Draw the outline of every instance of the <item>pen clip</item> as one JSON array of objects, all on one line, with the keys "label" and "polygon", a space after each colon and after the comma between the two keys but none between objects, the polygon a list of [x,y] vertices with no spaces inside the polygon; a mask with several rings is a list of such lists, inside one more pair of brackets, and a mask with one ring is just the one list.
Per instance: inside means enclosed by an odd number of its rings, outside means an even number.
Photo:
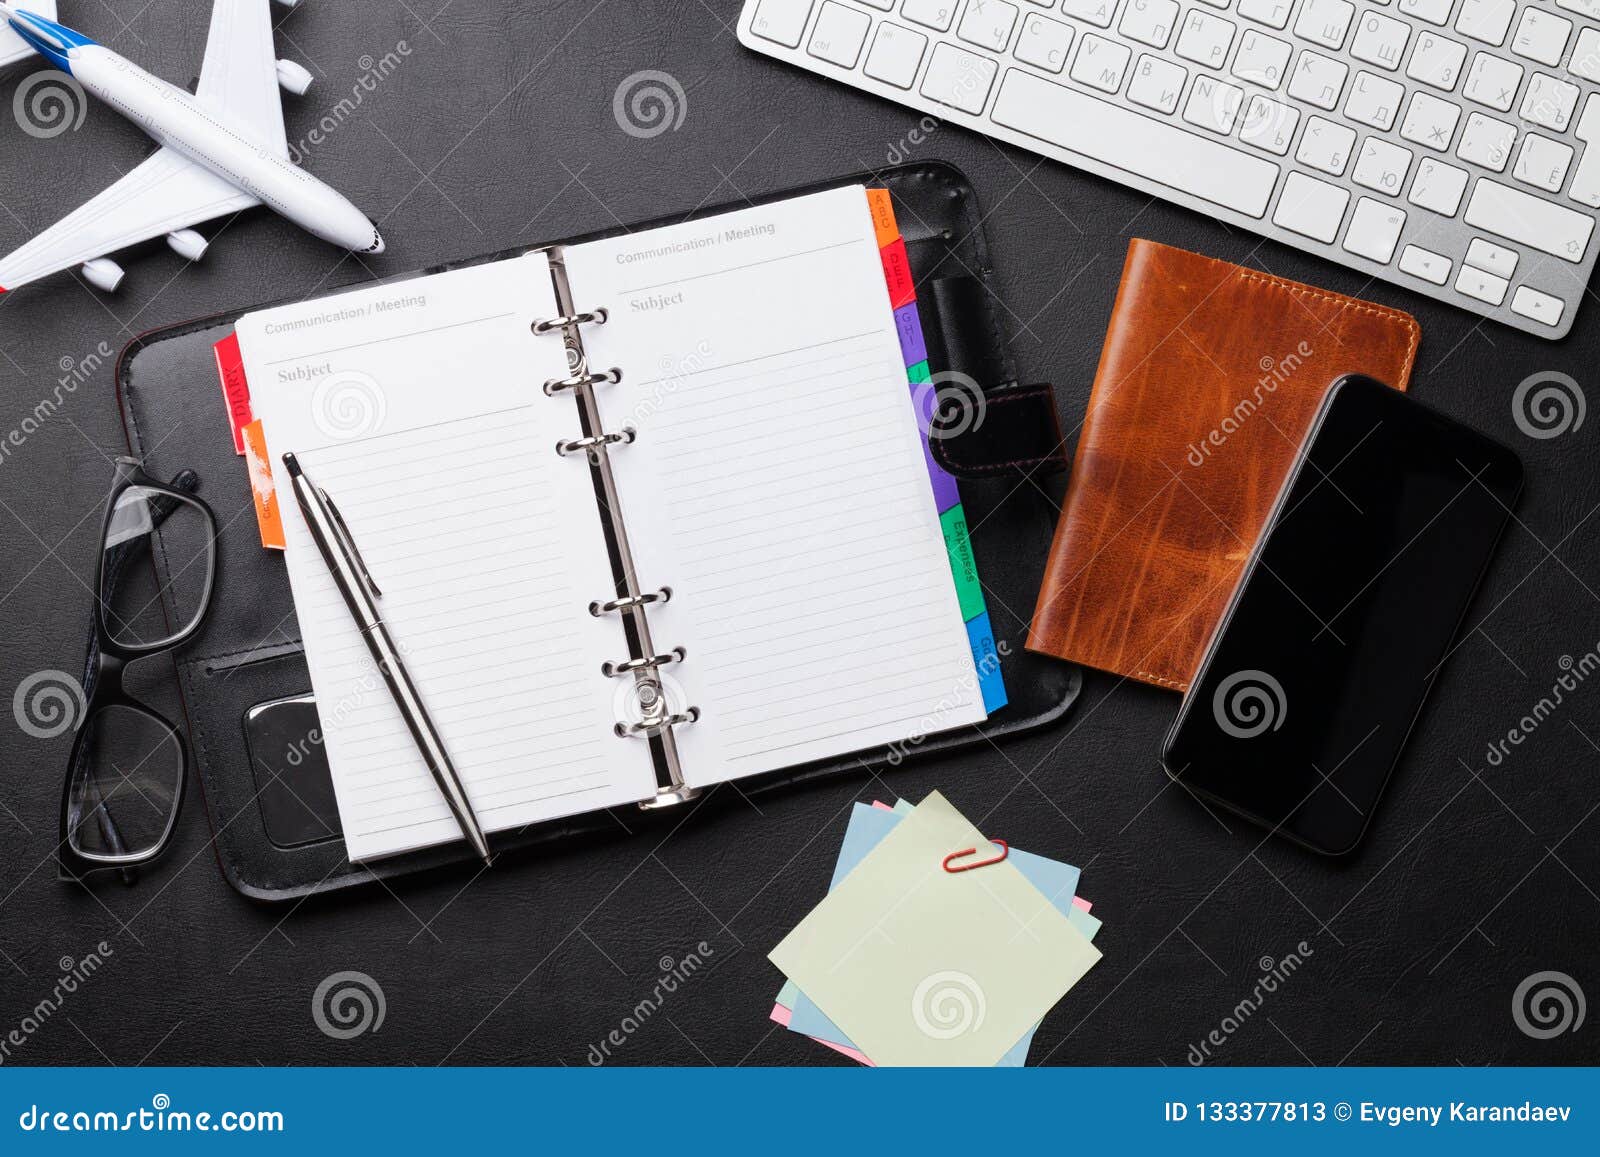
[{"label": "pen clip", "polygon": [[332,516],[335,531],[339,536],[344,548],[356,565],[358,576],[373,598],[378,599],[382,597],[382,592],[373,579],[363,557],[341,512],[332,498],[325,489],[318,487],[318,493]]}]

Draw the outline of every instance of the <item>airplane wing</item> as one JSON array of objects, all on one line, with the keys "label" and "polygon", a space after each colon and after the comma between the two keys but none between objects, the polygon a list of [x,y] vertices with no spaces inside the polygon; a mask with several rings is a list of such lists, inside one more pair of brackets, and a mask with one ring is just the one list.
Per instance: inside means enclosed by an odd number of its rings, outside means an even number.
[{"label": "airplane wing", "polygon": [[27,11],[53,21],[57,18],[56,0],[10,0],[10,3],[0,3],[0,67],[36,55],[33,48],[5,23],[3,9],[8,7],[20,11]]},{"label": "airplane wing", "polygon": [[0,288],[9,289],[141,242],[259,204],[258,200],[172,150],[163,148],[93,199],[13,253],[0,259]]},{"label": "airplane wing", "polygon": [[269,0],[215,0],[207,46],[196,98],[247,129],[259,142],[276,148],[283,157],[288,155],[277,73]]}]

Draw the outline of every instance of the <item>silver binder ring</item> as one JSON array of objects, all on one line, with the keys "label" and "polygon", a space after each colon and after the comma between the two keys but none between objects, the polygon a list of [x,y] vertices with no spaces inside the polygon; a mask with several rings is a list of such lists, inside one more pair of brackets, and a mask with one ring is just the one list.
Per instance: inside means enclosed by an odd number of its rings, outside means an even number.
[{"label": "silver binder ring", "polygon": [[663,587],[656,591],[604,601],[592,601],[589,605],[589,613],[596,617],[613,612],[660,603],[664,604],[671,599],[672,591],[670,587]]},{"label": "silver binder ring", "polygon": [[619,662],[605,661],[601,667],[602,673],[609,677],[620,676],[644,669],[655,668],[682,661],[686,658],[686,649],[680,646],[667,653],[644,657],[637,657]]},{"label": "silver binder ring", "polygon": [[535,320],[531,325],[531,329],[534,334],[542,336],[570,325],[590,324],[601,325],[607,321],[609,314],[605,307],[597,307],[593,309],[546,319]]},{"label": "silver binder ring", "polygon": [[607,445],[632,443],[636,437],[636,431],[630,426],[619,432],[612,432],[558,441],[556,451],[559,455],[566,456],[585,451],[593,451]]},{"label": "silver binder ring", "polygon": [[585,386],[615,384],[621,381],[622,375],[620,368],[614,367],[600,373],[587,373],[561,378],[547,379],[542,386],[547,396],[553,396],[560,392]]},{"label": "silver binder ring", "polygon": [[614,729],[617,737],[628,737],[655,734],[675,726],[690,724],[699,720],[700,708],[691,706],[682,712],[671,714],[653,722],[645,721],[630,723],[616,722]]}]

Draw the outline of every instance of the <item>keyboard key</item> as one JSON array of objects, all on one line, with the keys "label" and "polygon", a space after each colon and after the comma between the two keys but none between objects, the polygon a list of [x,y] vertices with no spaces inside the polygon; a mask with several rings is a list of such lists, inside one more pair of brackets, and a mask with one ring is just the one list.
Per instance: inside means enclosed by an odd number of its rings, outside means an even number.
[{"label": "keyboard key", "polygon": [[1174,0],[1129,0],[1118,28],[1123,36],[1157,48],[1164,48],[1168,43],[1179,15],[1179,4]]},{"label": "keyboard key", "polygon": [[1456,279],[1455,286],[1457,291],[1480,301],[1496,306],[1503,302],[1509,283],[1504,279],[1487,272],[1463,265]]},{"label": "keyboard key", "polygon": [[1539,197],[1486,178],[1480,178],[1475,185],[1464,215],[1467,224],[1574,263],[1582,262],[1594,227],[1594,218]]},{"label": "keyboard key", "polygon": [[1447,22],[1454,0],[1399,0],[1398,9],[1407,15],[1441,26]]},{"label": "keyboard key", "polygon": [[759,0],[750,28],[754,35],[791,48],[799,47],[811,9],[813,0]]},{"label": "keyboard key", "polygon": [[1219,70],[1223,65],[1233,38],[1236,26],[1231,22],[1192,8],[1185,19],[1174,51],[1180,57]]},{"label": "keyboard key", "polygon": [[1593,82],[1600,82],[1600,31],[1586,27],[1580,30],[1577,42],[1567,67],[1572,74]]},{"label": "keyboard key", "polygon": [[1527,286],[1517,288],[1512,300],[1511,309],[1520,315],[1553,327],[1559,324],[1563,312],[1565,303],[1559,298]]},{"label": "keyboard key", "polygon": [[968,113],[976,114],[982,111],[998,67],[993,59],[940,42],[935,47],[920,90],[922,95],[932,100]]},{"label": "keyboard key", "polygon": [[1600,208],[1600,153],[1593,144],[1586,144],[1580,161],[1567,194],[1572,200],[1592,208]]},{"label": "keyboard key", "polygon": [[1503,171],[1510,158],[1517,131],[1513,125],[1473,112],[1468,117],[1456,154],[1465,160],[1496,172]]},{"label": "keyboard key", "polygon": [[1600,21],[1600,0],[1556,0],[1557,7],[1580,14],[1592,20]]},{"label": "keyboard key", "polygon": [[1065,66],[1074,34],[1073,28],[1065,23],[1031,13],[1025,19],[1013,54],[1020,60],[1055,73],[1060,73]]},{"label": "keyboard key", "polygon": [[1344,0],[1304,0],[1294,31],[1296,36],[1335,51],[1341,47],[1354,15],[1354,5]]},{"label": "keyboard key", "polygon": [[1467,171],[1429,157],[1425,157],[1420,160],[1408,199],[1411,203],[1448,217],[1454,217],[1458,210],[1469,178]]},{"label": "keyboard key", "polygon": [[1386,265],[1392,257],[1406,219],[1406,213],[1392,204],[1388,204],[1362,196],[1353,211],[1343,244],[1343,249]]},{"label": "keyboard key", "polygon": [[957,0],[903,0],[900,13],[908,21],[943,32],[949,30],[954,17]]},{"label": "keyboard key", "polygon": [[1473,62],[1463,89],[1463,95],[1476,102],[1503,112],[1510,110],[1524,73],[1523,66],[1479,51]]},{"label": "keyboard key", "polygon": [[1287,42],[1272,37],[1248,27],[1243,33],[1231,69],[1233,75],[1275,91],[1281,83],[1293,49]]},{"label": "keyboard key", "polygon": [[1071,69],[1071,78],[1084,84],[1114,94],[1121,86],[1131,55],[1131,50],[1124,45],[1087,33],[1082,39]]},{"label": "keyboard key", "polygon": [[1280,30],[1286,27],[1292,8],[1292,0],[1238,0],[1237,13],[1243,18]]},{"label": "keyboard key", "polygon": [[1451,261],[1441,255],[1415,245],[1407,245],[1403,250],[1398,264],[1402,271],[1437,285],[1446,284],[1452,265]]},{"label": "keyboard key", "polygon": [[1410,26],[1401,21],[1369,11],[1361,20],[1350,51],[1354,58],[1394,71],[1398,68],[1410,34]]},{"label": "keyboard key", "polygon": [[1465,260],[1465,264],[1508,280],[1514,273],[1519,257],[1516,251],[1503,246],[1493,244],[1480,238],[1475,238],[1470,242]]},{"label": "keyboard key", "polygon": [[1431,32],[1421,32],[1406,70],[1406,76],[1445,91],[1453,90],[1459,78],[1467,51],[1466,45]]},{"label": "keyboard key", "polygon": [[1419,91],[1413,94],[1401,130],[1401,135],[1407,139],[1441,151],[1448,148],[1460,111],[1458,106]]},{"label": "keyboard key", "polygon": [[904,89],[910,89],[927,44],[927,38],[921,34],[884,20],[880,23],[864,68],[866,75]]},{"label": "keyboard key", "polygon": [[1115,4],[1113,0],[1062,0],[1061,10],[1064,14],[1103,28],[1110,25]]},{"label": "keyboard key", "polygon": [[1579,90],[1576,86],[1540,72],[1535,72],[1529,82],[1521,108],[1521,117],[1559,133],[1565,131],[1576,106]]},{"label": "keyboard key", "polygon": [[808,54],[844,68],[853,68],[859,56],[872,19],[864,12],[827,0],[823,4],[807,47]]},{"label": "keyboard key", "polygon": [[1183,113],[1183,119],[1189,123],[1223,136],[1231,134],[1244,94],[1241,89],[1210,76],[1200,75],[1196,79]]},{"label": "keyboard key", "polygon": [[1573,24],[1566,19],[1530,6],[1524,8],[1522,17],[1510,46],[1515,54],[1552,66],[1558,64]]},{"label": "keyboard key", "polygon": [[1277,165],[1219,142],[1013,68],[1005,76],[992,115],[997,123],[1076,153],[1096,158],[1123,171],[1253,217],[1263,216],[1280,173]]},{"label": "keyboard key", "polygon": [[1568,192],[1568,198],[1592,208],[1600,208],[1600,151],[1596,151],[1595,142],[1600,136],[1600,94],[1591,94],[1586,100],[1583,113],[1574,132],[1576,138],[1585,143],[1583,153]]},{"label": "keyboard key", "polygon": [[1291,231],[1324,243],[1332,243],[1337,235],[1344,211],[1350,199],[1349,191],[1297,172],[1290,172],[1285,179],[1284,188],[1273,216],[1274,223]]},{"label": "keyboard key", "polygon": [[1533,133],[1527,133],[1513,173],[1516,180],[1550,192],[1559,192],[1574,154],[1570,146]]},{"label": "keyboard key", "polygon": [[1009,41],[1017,16],[1017,8],[1004,0],[969,0],[958,29],[959,38],[976,46],[996,52],[1004,51]]},{"label": "keyboard key", "polygon": [[1393,196],[1400,194],[1413,157],[1412,151],[1378,138],[1368,137],[1362,146],[1352,177],[1357,184]]},{"label": "keyboard key", "polygon": [[1404,92],[1402,85],[1362,70],[1357,74],[1345,107],[1345,116],[1368,126],[1387,131],[1393,126]]},{"label": "keyboard key", "polygon": [[1454,26],[1457,31],[1476,40],[1496,46],[1503,43],[1516,8],[1516,0],[1462,0],[1462,6]]},{"label": "keyboard key", "polygon": [[1342,175],[1348,163],[1350,153],[1355,144],[1356,133],[1345,126],[1314,115],[1308,119],[1295,159],[1302,164],[1336,176]]},{"label": "keyboard key", "polygon": [[1175,111],[1187,74],[1182,67],[1170,61],[1144,53],[1136,64],[1127,92],[1128,99],[1134,103],[1168,114]]},{"label": "keyboard key", "polygon": [[1240,133],[1240,141],[1280,156],[1287,154],[1300,115],[1297,108],[1254,94],[1247,107]]},{"label": "keyboard key", "polygon": [[1289,84],[1288,92],[1291,97],[1331,111],[1337,106],[1349,68],[1343,63],[1303,49]]}]

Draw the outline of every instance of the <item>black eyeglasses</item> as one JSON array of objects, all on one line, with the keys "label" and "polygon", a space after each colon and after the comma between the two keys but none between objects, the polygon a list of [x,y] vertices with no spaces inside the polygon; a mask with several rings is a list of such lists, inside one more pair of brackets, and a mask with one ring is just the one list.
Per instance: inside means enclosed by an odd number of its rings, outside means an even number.
[{"label": "black eyeglasses", "polygon": [[217,529],[212,510],[192,493],[199,481],[193,471],[183,471],[167,486],[148,478],[134,459],[119,458],[102,528],[96,579],[96,602],[84,677],[86,709],[71,751],[61,807],[59,858],[63,875],[78,877],[96,871],[120,869],[131,883],[131,869],[155,860],[169,845],[182,803],[190,759],[182,729],[125,690],[124,673],[129,662],[174,650],[198,630],[209,607],[215,574]]}]

